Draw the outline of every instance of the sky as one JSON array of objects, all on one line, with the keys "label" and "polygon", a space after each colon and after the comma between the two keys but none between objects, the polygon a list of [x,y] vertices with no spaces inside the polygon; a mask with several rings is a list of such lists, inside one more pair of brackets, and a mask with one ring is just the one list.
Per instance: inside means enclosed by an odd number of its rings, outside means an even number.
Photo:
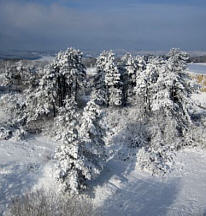
[{"label": "sky", "polygon": [[124,49],[128,51],[141,50],[169,50],[170,48],[177,47],[186,50],[195,50],[206,51],[206,0],[0,0],[0,50],[54,50],[65,49],[68,47],[73,47],[85,50]]}]

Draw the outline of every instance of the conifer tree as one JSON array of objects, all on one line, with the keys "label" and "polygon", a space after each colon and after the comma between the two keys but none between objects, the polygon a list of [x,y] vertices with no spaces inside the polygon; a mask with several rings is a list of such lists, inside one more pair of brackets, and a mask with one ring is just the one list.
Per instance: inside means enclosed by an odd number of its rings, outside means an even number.
[{"label": "conifer tree", "polygon": [[[58,116],[54,118],[55,128],[55,135],[58,140],[62,140],[63,142],[67,142],[68,136],[72,133],[73,129],[78,128],[80,119],[80,115],[77,104],[74,97],[70,98],[69,99],[68,95],[64,101],[64,106],[59,108],[58,109]],[[70,142],[69,139],[68,142]]]},{"label": "conifer tree", "polygon": [[55,157],[58,163],[57,170],[57,180],[60,181],[62,186],[63,186],[63,190],[73,193],[78,194],[87,187],[86,181],[91,180],[98,176],[104,167],[105,155],[103,136],[103,131],[100,126],[99,121],[101,117],[101,113],[98,105],[94,101],[90,101],[86,107],[85,107],[82,119],[81,124],[79,122],[73,108],[74,108],[70,102],[70,108],[67,110],[66,115],[69,118],[60,118],[60,125],[66,125],[65,129],[63,133],[64,135],[63,144],[59,146],[55,154]]},{"label": "conifer tree", "polygon": [[122,86],[123,84],[121,80],[121,75],[116,64],[114,55],[112,51],[104,51],[99,57],[97,60],[98,77],[100,78],[96,79],[100,81],[100,82],[97,82],[97,86],[96,89],[99,90],[98,84],[101,82],[102,92],[100,91],[99,91],[102,96],[105,97],[105,103],[107,106],[110,105],[118,105],[116,106],[122,105],[123,101],[122,102],[123,97],[122,92]]},{"label": "conifer tree", "polygon": [[[80,89],[84,86],[84,79],[86,75],[84,66],[82,63],[82,53],[78,50],[70,48],[63,52],[59,52],[56,58],[53,63],[46,67],[45,66],[43,77],[40,79],[39,86],[35,91],[31,92],[28,97],[27,104],[28,113],[30,113],[34,121],[43,114],[48,114],[52,112],[55,118],[60,107],[64,107],[65,103],[64,102],[66,98],[74,98],[76,102],[78,98],[78,93]],[[35,106],[35,110],[33,109]]]},{"label": "conifer tree", "polygon": [[137,100],[137,105],[139,106],[143,113],[150,113],[151,109],[151,90],[153,85],[156,81],[158,77],[158,64],[154,63],[156,62],[151,62],[144,67],[145,65],[141,64],[143,65],[139,68],[136,79],[136,86],[135,88]]},{"label": "conifer tree", "polygon": [[169,61],[168,68],[169,66],[171,71],[172,70],[176,72],[181,72],[185,70],[187,66],[188,60],[189,62],[189,57],[188,53],[185,52],[180,50],[181,49],[174,48],[170,50],[167,56],[168,56],[168,63]]},{"label": "conifer tree", "polygon": [[[137,100],[139,100],[139,105],[144,107],[143,112],[152,115],[162,115],[171,119],[167,121],[174,121],[178,130],[180,134],[183,134],[188,125],[191,121],[189,109],[192,103],[191,96],[195,90],[196,86],[190,78],[184,71],[186,64],[186,58],[182,58],[180,53],[176,54],[175,55],[173,51],[173,55],[169,54],[170,57],[166,60],[164,60],[160,57],[156,57],[151,60],[147,65],[146,69],[137,79],[136,88],[137,96]],[[184,57],[187,56],[184,52]]]},{"label": "conifer tree", "polygon": [[83,87],[86,74],[84,64],[83,66],[82,59],[82,53],[78,50],[72,49],[74,48],[70,48],[63,52],[59,52],[53,64],[52,63],[52,67],[57,74],[57,79],[56,81],[58,90],[57,94],[58,100],[57,102],[59,107],[63,106],[63,102],[66,97],[67,96],[71,97],[74,96],[75,100],[76,101],[77,101],[77,97],[79,89],[79,88]]},{"label": "conifer tree", "polygon": [[[159,76],[155,84],[153,89],[155,89],[155,95],[153,92],[152,107],[151,105],[152,110],[163,110],[171,115],[183,126],[180,127],[186,127],[191,121],[189,110],[192,104],[191,95],[197,90],[197,86],[194,82],[184,70],[185,70],[188,58],[186,53],[182,52],[178,52],[177,56],[173,55],[167,60],[165,62],[159,69]],[[179,53],[183,53],[184,58],[180,57],[182,54]]]},{"label": "conifer tree", "polygon": [[109,104],[112,105],[118,105],[116,106],[122,105],[123,101],[122,100],[123,97],[122,92],[122,86],[123,84],[121,80],[121,75],[119,71],[115,62],[115,57],[113,52],[112,51],[108,51],[110,52],[107,52],[107,63],[105,66],[105,83],[109,91]]},{"label": "conifer tree", "polygon": [[134,57],[129,53],[127,53],[121,58],[121,62],[120,63],[119,68],[122,74],[123,88],[123,98],[124,104],[129,103],[133,103],[135,93],[134,89],[136,85],[136,75],[138,68],[138,63]]},{"label": "conifer tree", "polygon": [[105,135],[105,131],[101,125],[100,126],[100,122],[103,116],[101,111],[99,105],[96,104],[94,100],[90,100],[84,110],[80,128],[81,144],[81,149],[83,156],[84,154],[85,161],[85,165],[89,167],[88,168],[87,179],[91,179],[97,176],[102,170],[104,166],[106,156],[105,153],[105,144],[103,139]]},{"label": "conifer tree", "polygon": [[91,97],[97,101],[95,102],[101,105],[108,105],[109,103],[109,98],[108,89],[105,82],[105,72],[104,68],[105,68],[107,61],[107,57],[106,59],[107,53],[106,51],[103,51],[97,59],[96,66],[97,64],[97,72],[94,78],[94,88]]}]

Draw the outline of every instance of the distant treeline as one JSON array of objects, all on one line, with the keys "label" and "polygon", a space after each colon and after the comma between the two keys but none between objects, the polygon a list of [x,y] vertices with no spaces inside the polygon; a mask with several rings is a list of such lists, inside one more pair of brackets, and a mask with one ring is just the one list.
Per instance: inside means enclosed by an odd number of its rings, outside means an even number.
[{"label": "distant treeline", "polygon": [[206,54],[205,56],[201,56],[193,57],[189,58],[191,59],[191,62],[198,63],[206,63]]}]

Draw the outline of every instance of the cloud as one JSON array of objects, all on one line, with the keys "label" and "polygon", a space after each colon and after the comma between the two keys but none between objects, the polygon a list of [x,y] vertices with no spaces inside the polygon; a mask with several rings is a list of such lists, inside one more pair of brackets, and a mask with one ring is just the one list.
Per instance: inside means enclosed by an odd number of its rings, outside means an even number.
[{"label": "cloud", "polygon": [[19,0],[20,1],[0,0],[0,28],[2,29],[0,37],[0,47],[3,49],[54,49],[65,48],[69,46],[73,46],[86,49],[101,49],[118,48],[135,49],[139,48],[144,49],[168,49],[171,47],[178,47],[192,49],[206,48],[205,37],[206,33],[204,21],[206,18],[205,8],[191,5],[187,5],[155,4],[139,4],[131,2],[123,6],[108,7],[107,10],[95,7],[85,9],[81,7],[74,7],[73,0],[65,6],[64,1],[59,2],[54,0],[50,4]]}]

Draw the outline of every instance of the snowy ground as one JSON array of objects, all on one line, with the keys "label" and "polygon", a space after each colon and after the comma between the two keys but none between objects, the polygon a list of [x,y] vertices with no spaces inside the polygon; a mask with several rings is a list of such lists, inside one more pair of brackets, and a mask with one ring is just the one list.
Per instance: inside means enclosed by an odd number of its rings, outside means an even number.
[{"label": "snowy ground", "polygon": [[24,141],[0,141],[0,216],[2,211],[6,206],[13,196],[15,196],[31,189],[34,185],[38,183],[39,178],[44,175],[43,173],[43,169],[50,159],[52,154],[54,151],[55,145],[52,141],[45,137],[33,137],[28,140]]},{"label": "snowy ground", "polygon": [[206,93],[204,92],[199,93],[201,94],[196,94],[192,95],[192,97],[196,102],[197,104],[206,109]]},{"label": "snowy ground", "polygon": [[[202,215],[206,214],[206,159],[206,151],[198,149],[188,149],[178,153],[176,159],[176,167],[172,173],[165,177],[155,177],[137,169],[135,160],[131,161],[122,162],[114,158],[110,160],[102,174],[93,184],[94,188],[93,195],[94,203],[101,211],[103,215],[112,216],[116,215],[123,216],[132,216],[141,215],[148,216],[185,215]],[[50,160],[50,156],[54,150],[55,144],[45,137],[38,137],[22,142],[0,141],[0,204],[1,210],[5,208],[12,196],[19,194],[30,189],[39,184],[39,180],[44,179],[45,185],[49,185],[46,181],[44,168]]]},{"label": "snowy ground", "polygon": [[95,201],[96,205],[99,205],[104,215],[117,215],[122,216],[126,215],[155,216],[178,215],[183,215],[187,216],[192,215],[202,215],[206,214],[206,173],[205,169],[206,163],[206,152],[199,150],[185,150],[177,154],[175,170],[168,177],[153,177],[135,168],[135,162],[134,164],[116,161],[111,161],[108,165],[106,170],[97,182],[95,193]]}]

